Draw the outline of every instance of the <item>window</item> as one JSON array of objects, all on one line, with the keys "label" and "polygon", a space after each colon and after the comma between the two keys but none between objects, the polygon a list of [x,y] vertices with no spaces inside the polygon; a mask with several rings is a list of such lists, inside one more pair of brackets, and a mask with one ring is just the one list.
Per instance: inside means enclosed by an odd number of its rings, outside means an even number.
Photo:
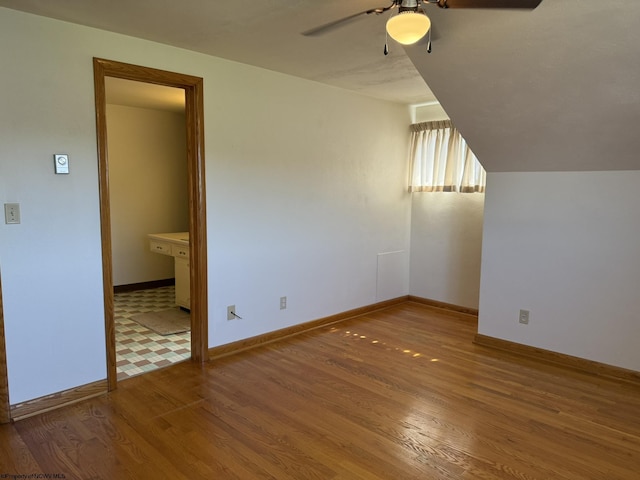
[{"label": "window", "polygon": [[454,192],[469,193],[485,191],[486,177],[485,171],[458,131],[449,120],[444,121],[426,122],[411,125],[410,162],[409,192]]}]

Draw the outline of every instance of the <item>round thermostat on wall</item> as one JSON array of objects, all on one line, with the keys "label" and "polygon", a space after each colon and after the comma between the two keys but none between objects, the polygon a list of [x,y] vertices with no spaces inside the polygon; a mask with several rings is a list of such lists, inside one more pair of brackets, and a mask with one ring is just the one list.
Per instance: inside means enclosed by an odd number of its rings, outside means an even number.
[{"label": "round thermostat on wall", "polygon": [[69,174],[69,160],[67,154],[54,154],[54,158],[55,174]]}]

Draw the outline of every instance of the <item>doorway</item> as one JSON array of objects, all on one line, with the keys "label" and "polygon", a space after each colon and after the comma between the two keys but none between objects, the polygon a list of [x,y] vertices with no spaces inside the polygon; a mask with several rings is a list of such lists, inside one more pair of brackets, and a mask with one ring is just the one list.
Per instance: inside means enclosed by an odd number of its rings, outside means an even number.
[{"label": "doorway", "polygon": [[[107,129],[112,247],[112,276],[114,284],[114,309],[118,382],[190,358],[190,319],[188,221],[185,102],[183,89],[110,77],[106,77]],[[160,242],[150,239],[169,231],[179,238]]]},{"label": "doorway", "polygon": [[204,165],[203,80],[197,77],[102,59],[94,58],[94,72],[100,196],[102,256],[107,362],[107,377],[109,390],[114,390],[117,385],[116,344],[114,311],[112,238],[109,181],[109,165],[107,139],[105,77],[111,77],[183,89],[185,93],[185,109],[187,156],[187,189],[189,217],[189,243],[190,257],[189,278],[191,306],[191,361],[202,363],[208,360],[208,352],[206,222]]},{"label": "doorway", "polygon": [[4,326],[1,278],[0,281],[0,424],[6,423],[10,423],[10,409],[8,383],[8,375],[6,357],[6,350]]}]

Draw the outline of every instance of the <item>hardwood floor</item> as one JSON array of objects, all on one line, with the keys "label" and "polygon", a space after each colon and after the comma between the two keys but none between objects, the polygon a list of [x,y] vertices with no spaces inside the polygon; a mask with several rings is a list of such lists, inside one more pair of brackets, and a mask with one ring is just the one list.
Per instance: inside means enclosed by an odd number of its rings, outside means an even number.
[{"label": "hardwood floor", "polygon": [[332,479],[337,480],[386,479],[637,479],[640,471],[640,388],[501,353],[472,344],[476,328],[474,318],[411,302],[202,365],[185,363],[120,382],[118,391],[0,428],[0,474],[62,473],[68,479]]}]

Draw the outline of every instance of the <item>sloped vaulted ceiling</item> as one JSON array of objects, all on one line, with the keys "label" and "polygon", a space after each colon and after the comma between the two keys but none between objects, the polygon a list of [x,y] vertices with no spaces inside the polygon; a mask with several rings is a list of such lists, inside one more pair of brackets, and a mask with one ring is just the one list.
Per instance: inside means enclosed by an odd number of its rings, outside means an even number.
[{"label": "sloped vaulted ceiling", "polygon": [[566,171],[629,170],[640,169],[640,3],[635,0],[544,0],[535,11],[446,10],[430,9],[430,17],[440,36],[431,54],[426,54],[424,41],[406,49],[409,57],[488,171]]}]

